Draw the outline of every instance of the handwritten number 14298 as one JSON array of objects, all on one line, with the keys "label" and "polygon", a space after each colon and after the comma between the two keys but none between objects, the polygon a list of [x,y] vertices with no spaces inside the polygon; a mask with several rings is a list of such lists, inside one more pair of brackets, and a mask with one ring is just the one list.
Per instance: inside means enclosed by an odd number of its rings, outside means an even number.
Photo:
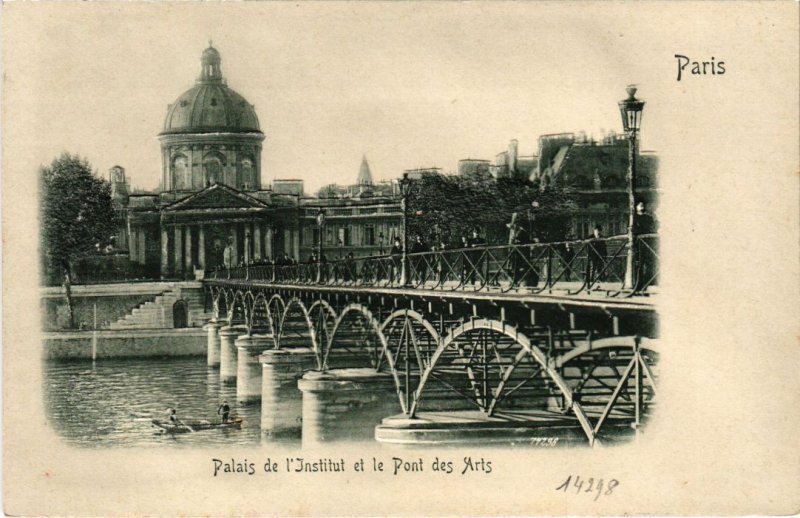
[{"label": "handwritten number 14298", "polygon": [[601,494],[607,496],[612,495],[615,488],[619,485],[619,481],[615,479],[610,479],[606,484],[603,478],[598,479],[590,478],[584,480],[578,474],[573,478],[571,474],[560,486],[556,488],[556,492],[562,490],[566,493],[573,491],[577,494],[584,493],[595,493],[594,500],[597,500]]}]

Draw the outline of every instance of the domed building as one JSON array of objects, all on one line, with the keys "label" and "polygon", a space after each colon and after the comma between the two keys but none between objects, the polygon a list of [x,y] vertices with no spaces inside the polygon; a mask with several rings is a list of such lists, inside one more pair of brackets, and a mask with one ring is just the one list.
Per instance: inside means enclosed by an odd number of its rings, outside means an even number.
[{"label": "domed building", "polygon": [[297,259],[299,254],[298,205],[299,196],[261,189],[261,152],[264,138],[254,106],[228,86],[222,74],[220,52],[210,44],[201,55],[201,70],[194,86],[180,95],[168,108],[159,138],[162,158],[160,189],[154,193],[129,193],[126,200],[116,200],[125,216],[126,226],[121,233],[126,234],[130,259],[145,277],[192,278],[197,270],[287,256]]},{"label": "domed building", "polygon": [[201,71],[195,86],[182,94],[169,106],[163,129],[159,136],[162,154],[162,190],[167,191],[197,191],[211,184],[220,183],[242,190],[259,190],[261,186],[261,144],[265,137],[261,130],[254,106],[238,93],[228,87],[222,75],[220,54],[212,45],[203,52],[201,59]]}]

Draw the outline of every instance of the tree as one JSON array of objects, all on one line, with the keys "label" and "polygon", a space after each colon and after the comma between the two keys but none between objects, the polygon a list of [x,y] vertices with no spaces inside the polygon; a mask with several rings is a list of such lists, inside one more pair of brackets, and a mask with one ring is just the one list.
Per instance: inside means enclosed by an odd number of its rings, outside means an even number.
[{"label": "tree", "polygon": [[412,238],[417,235],[430,242],[442,242],[451,247],[459,246],[461,237],[470,235],[473,229],[477,229],[486,237],[489,244],[507,244],[508,232],[506,225],[510,221],[512,213],[517,212],[519,220],[529,228],[531,240],[535,238],[542,242],[564,241],[569,232],[571,215],[577,205],[568,192],[557,188],[544,189],[526,180],[514,178],[495,179],[487,175],[474,174],[465,176],[426,175],[412,182],[409,204],[409,234]]},{"label": "tree", "polygon": [[116,231],[115,214],[112,205],[110,183],[94,175],[88,162],[80,157],[64,153],[48,166],[40,168],[40,200],[43,259],[47,270],[63,273],[63,283],[69,314],[69,327],[75,327],[71,288],[74,262],[81,257],[93,253],[104,245]]}]

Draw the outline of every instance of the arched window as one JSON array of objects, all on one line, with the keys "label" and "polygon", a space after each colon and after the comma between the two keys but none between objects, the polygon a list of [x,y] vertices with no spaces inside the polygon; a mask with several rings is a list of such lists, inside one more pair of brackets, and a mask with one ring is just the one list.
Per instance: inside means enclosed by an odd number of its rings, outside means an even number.
[{"label": "arched window", "polygon": [[248,157],[241,159],[240,180],[241,186],[246,189],[250,188],[254,189],[256,188],[254,180],[253,167],[253,161]]},{"label": "arched window", "polygon": [[191,188],[190,173],[188,163],[188,159],[184,154],[179,154],[172,157],[172,168],[173,188],[176,190],[186,190]]},{"label": "arched window", "polygon": [[173,328],[184,328],[188,327],[188,308],[187,303],[183,300],[178,300],[173,306]]},{"label": "arched window", "polygon": [[223,167],[225,164],[225,156],[217,152],[212,152],[205,156],[203,160],[203,166],[206,182],[207,183],[212,184],[223,181]]}]

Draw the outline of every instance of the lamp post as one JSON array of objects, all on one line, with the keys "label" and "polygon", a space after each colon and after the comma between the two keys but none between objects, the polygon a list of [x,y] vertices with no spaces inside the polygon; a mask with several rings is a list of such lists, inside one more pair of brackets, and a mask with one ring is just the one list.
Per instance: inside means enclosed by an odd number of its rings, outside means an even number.
[{"label": "lamp post", "polygon": [[628,98],[618,103],[624,129],[628,138],[628,166],[627,183],[629,203],[628,240],[628,246],[625,275],[622,289],[634,289],[634,226],[635,210],[636,156],[636,138],[641,126],[643,109],[645,102],[635,98],[636,86],[630,84],[626,90],[628,94]]},{"label": "lamp post", "polygon": [[317,260],[318,264],[317,271],[317,283],[322,282],[322,266],[323,242],[323,238],[325,219],[325,214],[324,209],[320,208],[317,213],[316,217],[316,221],[318,228],[319,237],[318,244],[318,251]]},{"label": "lamp post", "polygon": [[411,189],[411,180],[405,171],[400,182],[401,199],[402,221],[402,245],[401,268],[401,274],[400,283],[403,287],[407,286],[409,282],[408,273],[408,256],[407,258],[408,238],[407,234],[408,200]]}]

